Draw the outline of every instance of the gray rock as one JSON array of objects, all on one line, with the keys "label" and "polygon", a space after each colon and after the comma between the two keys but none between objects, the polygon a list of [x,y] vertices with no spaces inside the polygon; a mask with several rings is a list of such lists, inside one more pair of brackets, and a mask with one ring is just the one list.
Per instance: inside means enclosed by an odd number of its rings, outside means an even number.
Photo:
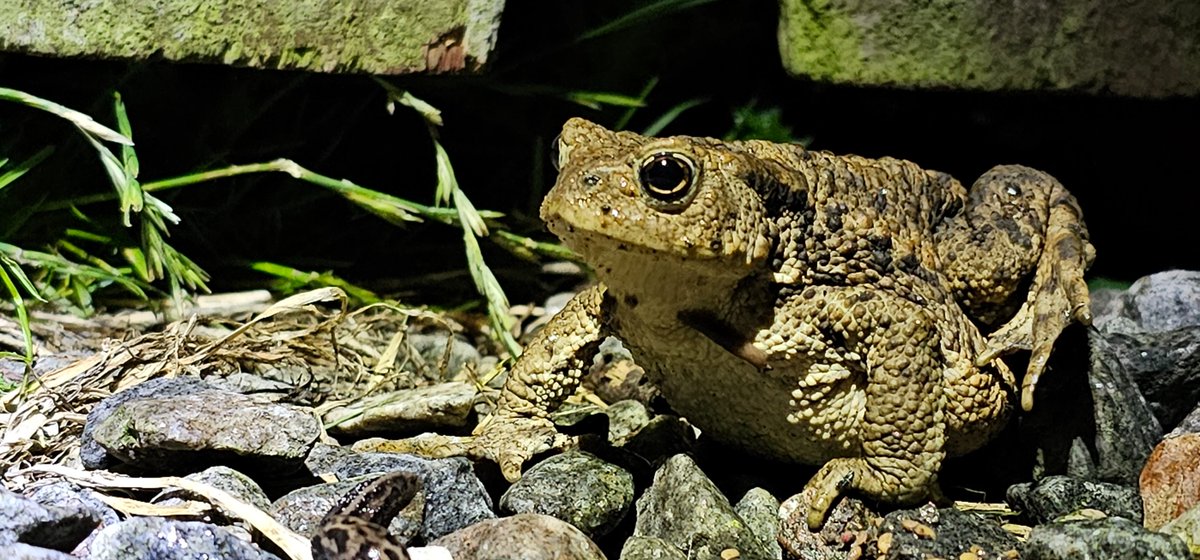
[{"label": "gray rock", "polygon": [[552,517],[538,514],[519,514],[514,516],[481,521],[438,539],[430,544],[447,548],[455,560],[604,560],[604,554],[584,533],[570,524]]},{"label": "gray rock", "polygon": [[677,455],[667,460],[654,476],[654,482],[637,502],[637,517],[634,536],[657,537],[685,552],[689,558],[717,558],[723,550],[732,548],[738,551],[742,558],[772,558],[771,551],[767,550],[742,518],[738,516],[726,498],[687,455]]},{"label": "gray rock", "polygon": [[414,434],[444,428],[458,428],[466,425],[478,393],[473,385],[461,382],[449,382],[417,388],[385,392],[371,395],[346,405],[333,408],[324,414],[323,423],[330,427],[330,434],[358,437],[379,434]]},{"label": "gray rock", "polygon": [[660,415],[651,419],[647,425],[627,439],[622,448],[640,457],[653,465],[660,465],[667,459],[676,455],[692,451],[696,442],[696,430],[684,420],[676,416],[668,415]]},{"label": "gray rock", "polygon": [[1093,305],[1095,326],[1108,333],[1111,327],[1125,331],[1129,330],[1129,323],[1120,320],[1125,319],[1135,325],[1137,329],[1150,332],[1162,332],[1190,326],[1200,326],[1200,271],[1171,270],[1150,275],[1139,279],[1123,292],[1102,295]]},{"label": "gray rock", "polygon": [[192,387],[188,394],[147,394],[125,399],[105,415],[89,415],[88,424],[92,426],[91,436],[110,455],[138,467],[168,470],[193,470],[198,466],[217,464],[236,458],[247,469],[277,473],[298,470],[309,450],[322,433],[320,424],[309,409],[271,402],[264,398],[221,390]]},{"label": "gray rock", "polygon": [[347,456],[333,463],[330,469],[341,481],[369,474],[378,474],[396,471],[412,472],[420,476],[423,486],[424,505],[423,524],[420,536],[426,542],[458,530],[482,520],[495,517],[491,500],[483,485],[475,475],[470,462],[464,458],[430,459],[409,455],[386,453],[363,453]]},{"label": "gray rock", "polygon": [[663,540],[658,538],[633,536],[626,540],[620,554],[620,560],[688,560],[687,556],[677,548]]},{"label": "gray rock", "polygon": [[1185,543],[1175,536],[1149,531],[1132,521],[1116,517],[1094,520],[1053,523],[1034,527],[1025,544],[1022,554],[1023,560],[1069,560],[1078,559],[1101,560],[1190,560],[1192,557]]},{"label": "gray rock", "polygon": [[[346,479],[335,483],[326,483],[297,489],[281,497],[265,509],[277,520],[297,533],[310,538],[315,534],[324,516],[346,493],[354,490],[360,482],[376,478],[376,474]],[[403,544],[413,543],[420,535],[424,524],[425,495],[419,492],[407,506],[395,517],[389,521],[388,528],[389,533]]]},{"label": "gray rock", "polygon": [[1142,393],[1161,424],[1166,427],[1174,427],[1189,413],[1200,399],[1200,326],[1187,326],[1176,329],[1163,331],[1127,331],[1111,330],[1104,335],[1112,350]]},{"label": "gray rock", "polygon": [[1006,497],[1009,504],[1017,510],[1042,523],[1085,508],[1099,510],[1110,516],[1124,517],[1138,523],[1142,523],[1142,500],[1136,488],[1107,483],[1087,481],[1065,476],[1048,476],[1034,483],[1024,483],[1013,485],[1008,489]]},{"label": "gray rock", "polygon": [[974,513],[960,511],[954,508],[937,508],[931,504],[916,509],[900,510],[888,514],[879,530],[881,534],[892,533],[891,544],[885,556],[892,560],[924,560],[929,557],[946,558],[958,558],[963,554],[974,549],[980,557],[993,558],[1003,558],[1005,553],[1019,549],[1019,543],[1015,536],[1002,529],[999,521]]},{"label": "gray rock", "polygon": [[409,356],[420,359],[417,370],[424,378],[432,380],[445,380],[454,379],[468,367],[476,371],[482,359],[480,352],[473,345],[459,337],[443,332],[432,333],[408,333],[405,338],[410,351]]},{"label": "gray rock", "polygon": [[322,442],[318,442],[311,449],[304,463],[306,468],[312,475],[317,476],[327,473],[332,473],[334,466],[340,461],[347,457],[355,455],[354,451],[348,447]]},{"label": "gray rock", "polygon": [[147,396],[165,397],[188,395],[215,388],[212,384],[193,377],[183,377],[152,379],[103,399],[90,411],[84,425],[81,437],[80,460],[86,469],[105,469],[121,463],[119,459],[110,455],[93,437],[94,428],[104,419],[110,416],[116,408],[128,401]]},{"label": "gray rock", "polygon": [[33,546],[21,543],[15,543],[6,545],[0,545],[0,558],[7,560],[78,560],[78,558],[69,554],[55,550]]},{"label": "gray rock", "polygon": [[[262,510],[268,509],[270,501],[260,486],[246,475],[233,469],[222,466],[216,466],[185,476],[185,479],[197,481],[224,491],[237,498]],[[168,489],[158,494],[151,502],[161,504],[170,504],[188,500],[205,500],[187,491],[180,489]]]},{"label": "gray rock", "polygon": [[1143,277],[1124,291],[1100,291],[1093,298],[1094,323],[1108,341],[1113,351],[1142,392],[1162,426],[1169,428],[1176,426],[1193,408],[1200,399],[1200,272],[1174,270]]},{"label": "gray rock", "polygon": [[98,498],[96,491],[80,487],[66,481],[59,481],[35,488],[27,492],[26,497],[44,506],[91,512],[92,516],[100,521],[100,526],[105,526],[118,522],[121,518],[116,511]]},{"label": "gray rock", "polygon": [[209,523],[172,521],[161,518],[131,518],[100,530],[93,540],[90,549],[89,560],[128,560],[133,558],[161,560],[209,560],[213,558],[223,558],[243,560],[278,560],[277,556],[266,552],[254,545],[238,538],[224,528]]},{"label": "gray rock", "polygon": [[92,532],[99,524],[100,518],[94,510],[80,503],[65,503],[61,505],[47,506],[0,487],[0,545],[20,543],[63,551],[70,551]]},{"label": "gray rock", "polygon": [[511,513],[536,513],[548,515],[570,523],[590,536],[606,535],[621,522],[632,504],[634,495],[633,475],[623,469],[585,452],[571,451],[547,459],[530,468],[500,499],[501,510]]},{"label": "gray rock", "polygon": [[1186,434],[1200,433],[1200,406],[1197,406],[1168,433],[1163,437],[1166,439]]},{"label": "gray rock", "polygon": [[777,540],[780,526],[780,503],[771,493],[764,489],[756,487],[749,490],[743,496],[734,506],[734,512],[743,519],[762,544],[772,553],[772,557],[777,559],[782,558],[782,550]]},{"label": "gray rock", "polygon": [[651,417],[644,404],[634,400],[623,400],[611,404],[603,413],[609,417],[609,426],[608,441],[615,446],[622,446],[634,435],[649,424]]},{"label": "gray rock", "polygon": [[1096,425],[1095,446],[1096,452],[1095,475],[1101,480],[1135,487],[1142,468],[1150,453],[1162,436],[1163,430],[1147,403],[1106,340],[1093,334],[1089,337],[1090,363],[1089,378]]}]

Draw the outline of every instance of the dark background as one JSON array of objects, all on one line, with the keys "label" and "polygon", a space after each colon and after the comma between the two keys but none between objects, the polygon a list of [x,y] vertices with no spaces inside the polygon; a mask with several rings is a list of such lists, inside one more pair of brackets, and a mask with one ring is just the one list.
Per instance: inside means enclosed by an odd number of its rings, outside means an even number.
[{"label": "dark background", "polygon": [[[635,96],[651,78],[659,78],[647,107],[637,110],[628,128],[639,131],[676,104],[696,97],[708,100],[673,122],[663,133],[722,136],[732,129],[734,109],[751,104],[758,110],[780,109],[783,122],[816,150],[905,158],[952,174],[967,184],[993,164],[1020,163],[1050,171],[1079,198],[1099,255],[1090,275],[1123,281],[1168,268],[1200,268],[1194,199],[1200,107],[1195,98],[1151,100],[1063,93],[920,91],[828,85],[789,77],[782,71],[775,41],[777,6],[769,1],[720,1],[661,17],[594,40],[577,42],[576,37],[628,12],[635,2],[555,3],[515,0],[508,2],[490,70],[479,76],[396,77],[387,79],[443,110],[442,138],[462,187],[478,207],[508,212],[505,222],[516,231],[550,239],[536,220],[536,204],[553,180],[547,146],[567,117],[582,116],[611,126],[624,108],[590,109],[564,99],[568,91],[613,91]],[[425,203],[433,202],[434,158],[424,123],[409,109],[385,112],[385,91],[368,77],[231,68],[214,65],[48,59],[0,54],[0,84],[53,100],[112,124],[111,91],[121,92],[131,117],[144,182],[228,165],[288,158],[317,172]],[[422,301],[460,302],[475,297],[465,267],[459,231],[435,223],[396,229],[330,192],[277,173],[208,182],[161,194],[184,219],[171,238],[182,251],[212,273],[214,290],[238,288],[266,280],[243,266],[249,260],[269,260],[308,270],[330,270],[362,285]],[[24,205],[111,189],[91,147],[64,121],[29,108],[0,103],[0,153],[17,161],[52,143],[59,148],[49,161],[0,193],[0,220]],[[485,243],[485,254],[514,302],[533,301],[561,282]],[[4,241],[32,248],[71,226],[75,217],[59,212],[42,214]],[[83,207],[93,220],[114,220],[115,202]]]}]

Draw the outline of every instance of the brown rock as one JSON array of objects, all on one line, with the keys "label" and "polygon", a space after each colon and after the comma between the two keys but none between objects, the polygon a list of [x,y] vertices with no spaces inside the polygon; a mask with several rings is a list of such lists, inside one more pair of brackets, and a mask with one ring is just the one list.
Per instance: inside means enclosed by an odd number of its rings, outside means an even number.
[{"label": "brown rock", "polygon": [[549,516],[538,514],[519,514],[510,517],[485,520],[435,540],[432,545],[446,547],[455,560],[481,560],[504,559],[540,560],[605,560],[604,554],[583,532],[568,523]]},{"label": "brown rock", "polygon": [[1200,502],[1200,434],[1185,434],[1180,436],[1163,440],[1154,449],[1140,475],[1139,488],[1143,501],[1145,528],[1156,530]]}]

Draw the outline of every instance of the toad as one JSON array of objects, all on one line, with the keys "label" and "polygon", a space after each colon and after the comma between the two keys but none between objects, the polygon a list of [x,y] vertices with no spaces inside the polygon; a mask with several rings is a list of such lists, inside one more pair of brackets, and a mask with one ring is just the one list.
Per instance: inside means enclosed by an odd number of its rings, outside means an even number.
[{"label": "toad", "polygon": [[[549,229],[592,266],[601,283],[581,292],[535,336],[514,364],[493,414],[476,429],[475,454],[495,460],[511,481],[534,454],[569,443],[547,416],[577,389],[599,343],[611,334],[623,341],[673,408],[704,433],[761,455],[821,467],[806,485],[814,495],[806,520],[815,530],[838,497],[848,491],[900,505],[937,496],[937,476],[944,458],[978,448],[1003,426],[1016,399],[1027,410],[1058,334],[1071,322],[1089,323],[1088,292],[1083,276],[1094,255],[1076,199],[1049,174],[1016,164],[993,167],[968,189],[948,175],[899,159],[835,155],[788,144],[689,137],[651,138],[572,118],[557,139],[559,178],[540,208]],[[1020,383],[999,356],[1018,350],[1030,350],[1029,366]]]}]

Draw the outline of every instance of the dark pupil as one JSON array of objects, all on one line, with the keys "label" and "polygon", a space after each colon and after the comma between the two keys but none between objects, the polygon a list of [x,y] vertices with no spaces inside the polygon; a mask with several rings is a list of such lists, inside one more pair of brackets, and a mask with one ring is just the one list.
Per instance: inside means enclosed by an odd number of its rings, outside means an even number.
[{"label": "dark pupil", "polygon": [[640,180],[650,193],[659,197],[672,197],[684,194],[690,180],[690,169],[682,162],[670,156],[658,156],[646,164],[642,169],[640,175]]}]

